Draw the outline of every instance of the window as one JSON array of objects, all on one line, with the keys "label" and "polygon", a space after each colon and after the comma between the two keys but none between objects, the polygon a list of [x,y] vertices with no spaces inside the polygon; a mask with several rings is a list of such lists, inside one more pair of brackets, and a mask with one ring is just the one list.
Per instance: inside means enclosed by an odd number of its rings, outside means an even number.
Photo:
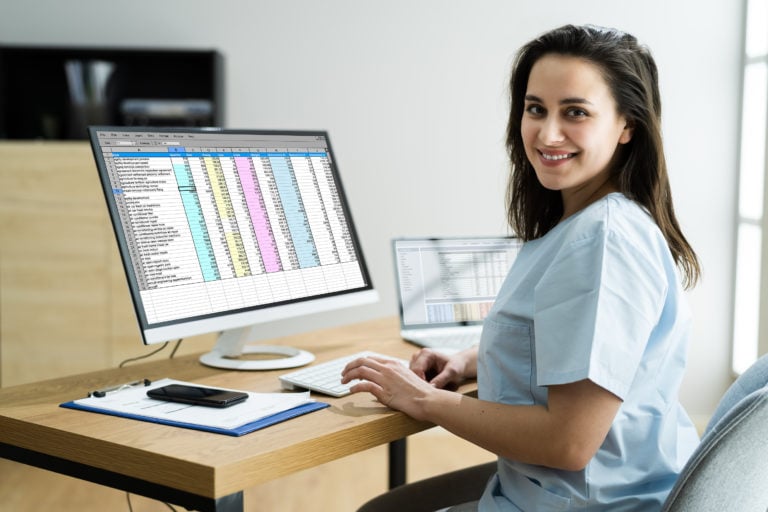
[{"label": "window", "polygon": [[745,61],[743,87],[738,211],[736,271],[734,301],[733,351],[732,363],[733,370],[738,374],[747,369],[766,348],[767,342],[760,339],[767,337],[768,325],[760,326],[762,257],[763,235],[766,219],[764,215],[764,193],[766,169],[766,138],[768,91],[768,0],[747,0],[745,44]]}]

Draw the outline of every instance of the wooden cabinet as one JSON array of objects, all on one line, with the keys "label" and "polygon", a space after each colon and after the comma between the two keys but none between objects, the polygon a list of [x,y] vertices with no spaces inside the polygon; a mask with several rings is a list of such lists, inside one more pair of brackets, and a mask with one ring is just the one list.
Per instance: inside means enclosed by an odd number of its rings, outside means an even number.
[{"label": "wooden cabinet", "polygon": [[[153,348],[142,345],[125,278],[91,150],[87,142],[26,142],[0,142],[0,386],[4,387],[116,366],[122,360],[150,352]],[[211,336],[185,340],[181,353],[204,350],[213,344]],[[156,357],[168,357],[168,350]]]}]

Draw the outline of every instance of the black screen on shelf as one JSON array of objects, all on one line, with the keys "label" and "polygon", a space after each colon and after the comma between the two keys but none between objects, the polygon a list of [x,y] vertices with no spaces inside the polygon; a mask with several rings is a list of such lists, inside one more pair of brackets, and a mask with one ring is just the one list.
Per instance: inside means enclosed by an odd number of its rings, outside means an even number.
[{"label": "black screen on shelf", "polygon": [[0,46],[0,139],[87,139],[87,125],[143,126],[223,126],[221,99],[222,83],[222,57],[216,50],[171,50]]}]

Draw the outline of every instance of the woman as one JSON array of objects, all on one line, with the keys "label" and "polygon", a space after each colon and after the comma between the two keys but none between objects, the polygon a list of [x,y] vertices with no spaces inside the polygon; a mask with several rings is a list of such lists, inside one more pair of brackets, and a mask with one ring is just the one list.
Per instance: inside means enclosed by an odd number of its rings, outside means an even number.
[{"label": "woman", "polygon": [[[683,289],[694,285],[700,275],[697,257],[680,230],[674,214],[660,132],[661,109],[656,65],[650,53],[629,34],[591,26],[565,26],[540,36],[521,48],[513,68],[507,142],[512,168],[508,191],[508,220],[524,244],[486,320],[480,347],[449,357],[425,349],[414,355],[410,371],[385,361],[367,358],[354,361],[345,368],[342,380],[363,379],[352,391],[373,393],[378,400],[417,419],[431,421],[499,456],[498,467],[477,506],[480,511],[580,510],[641,511],[658,510],[697,442],[697,433],[677,399],[691,327]],[[478,378],[477,400],[447,390],[463,379]]]}]

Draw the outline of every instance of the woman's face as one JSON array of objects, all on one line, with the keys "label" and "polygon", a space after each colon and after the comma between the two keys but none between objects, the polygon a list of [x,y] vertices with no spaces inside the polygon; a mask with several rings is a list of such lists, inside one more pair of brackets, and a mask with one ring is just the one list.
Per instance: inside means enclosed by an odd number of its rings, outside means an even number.
[{"label": "woman's face", "polygon": [[578,206],[579,200],[592,198],[608,181],[612,160],[619,144],[629,142],[632,133],[625,118],[618,114],[614,98],[598,67],[585,59],[549,53],[536,61],[531,70],[526,91],[524,111],[521,124],[521,133],[527,157],[531,163],[541,184],[548,189],[561,191],[567,214],[570,206]]}]

